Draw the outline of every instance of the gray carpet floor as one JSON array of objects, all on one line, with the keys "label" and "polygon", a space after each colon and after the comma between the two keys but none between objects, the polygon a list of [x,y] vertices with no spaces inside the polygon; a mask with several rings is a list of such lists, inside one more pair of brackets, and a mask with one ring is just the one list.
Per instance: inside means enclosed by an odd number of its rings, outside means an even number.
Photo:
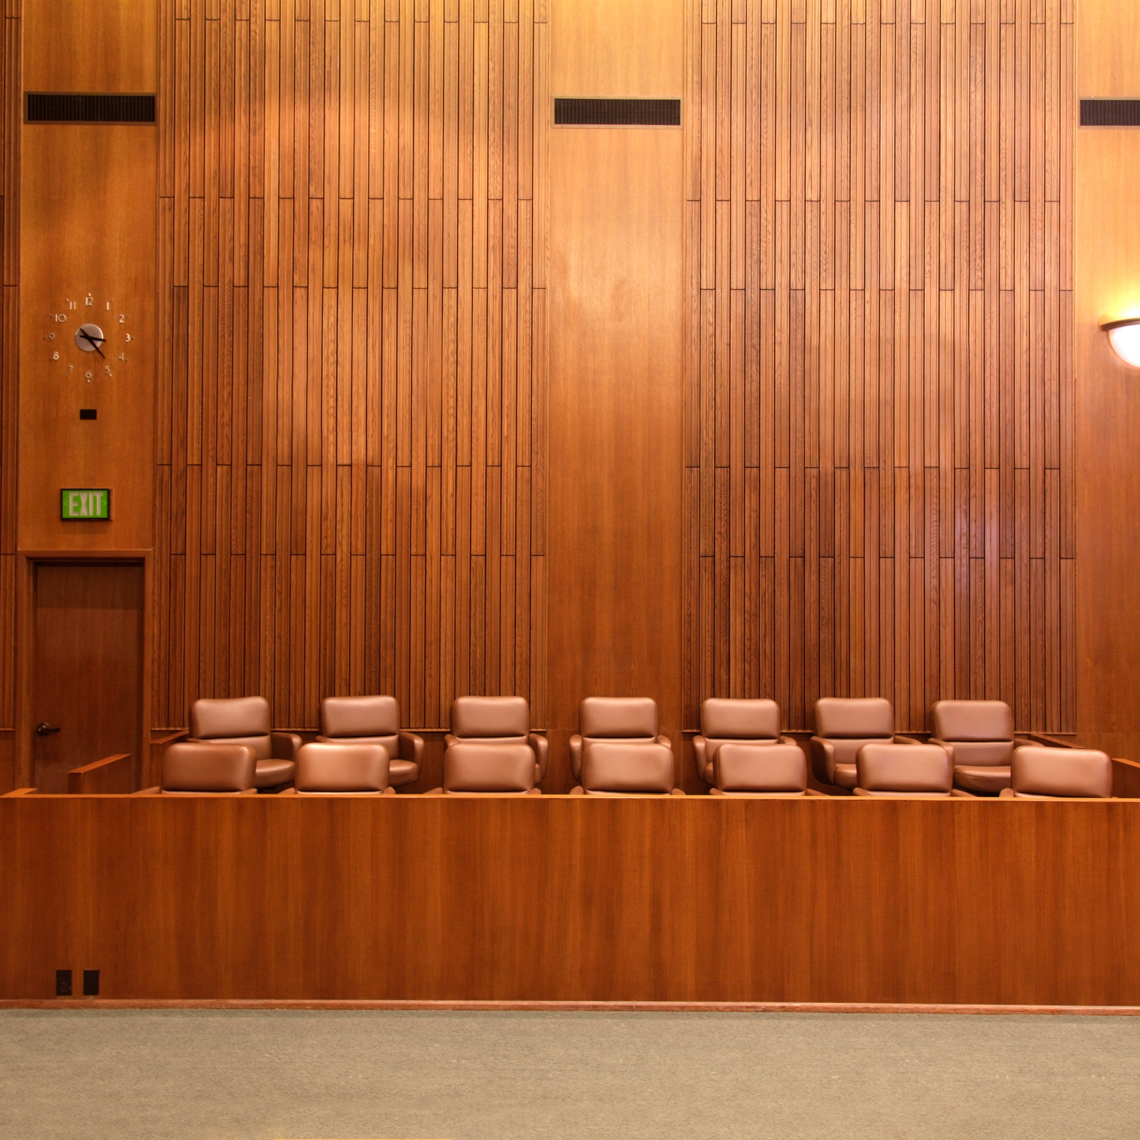
[{"label": "gray carpet floor", "polygon": [[758,1014],[201,1011],[9,1011],[0,1011],[0,1135],[7,1140],[343,1140],[382,1138],[441,1140],[802,1138],[931,1140],[958,1137],[1048,1140],[1140,1137],[1140,1019],[1124,1017]]}]

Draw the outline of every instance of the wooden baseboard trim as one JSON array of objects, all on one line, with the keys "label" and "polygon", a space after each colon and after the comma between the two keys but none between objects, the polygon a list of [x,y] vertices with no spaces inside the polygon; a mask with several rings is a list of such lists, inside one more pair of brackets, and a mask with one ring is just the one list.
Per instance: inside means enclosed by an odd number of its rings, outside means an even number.
[{"label": "wooden baseboard trim", "polygon": [[658,1012],[902,1014],[1125,1016],[1140,1016],[1139,1006],[1087,1006],[1041,1005],[883,1003],[607,1001],[416,1000],[262,999],[59,999],[0,999],[0,1009],[90,1010],[98,1009],[336,1010],[497,1012],[504,1011],[561,1012]]}]

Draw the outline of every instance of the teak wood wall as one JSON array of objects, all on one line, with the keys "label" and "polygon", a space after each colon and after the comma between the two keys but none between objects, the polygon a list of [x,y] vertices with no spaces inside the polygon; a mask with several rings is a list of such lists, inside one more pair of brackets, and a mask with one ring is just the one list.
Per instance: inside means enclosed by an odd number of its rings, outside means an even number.
[{"label": "teak wood wall", "polygon": [[[17,411],[19,304],[18,190],[19,172],[21,5],[7,0],[3,14],[3,45],[0,54],[0,91],[3,97],[3,113],[0,117],[0,243],[3,301],[0,311],[0,728],[10,728],[14,723],[15,671],[15,633],[17,510]],[[0,786],[4,780],[4,765],[0,765]]]},{"label": "teak wood wall", "polygon": [[183,724],[193,698],[259,692],[271,697],[277,724],[315,728],[319,699],[328,693],[394,692],[407,725],[446,726],[451,697],[467,692],[519,693],[531,699],[535,724],[544,722],[545,275],[544,132],[546,36],[544,0],[180,0],[163,5],[160,33],[160,349],[156,500],[156,723]]},{"label": "teak wood wall", "polygon": [[686,728],[695,728],[703,696],[774,696],[792,728],[808,727],[813,701],[821,695],[884,695],[893,701],[899,727],[921,729],[936,698],[1001,698],[1013,705],[1019,729],[1075,729],[1073,403],[1073,275],[1074,9],[1069,0],[689,0],[686,142]]}]

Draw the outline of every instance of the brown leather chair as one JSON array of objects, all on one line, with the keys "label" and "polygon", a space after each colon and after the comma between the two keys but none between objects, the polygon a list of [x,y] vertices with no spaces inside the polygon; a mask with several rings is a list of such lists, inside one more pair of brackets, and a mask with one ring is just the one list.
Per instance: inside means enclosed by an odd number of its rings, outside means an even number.
[{"label": "brown leather chair", "polygon": [[278,787],[292,782],[295,770],[295,759],[302,742],[297,734],[271,731],[270,703],[262,695],[238,698],[199,699],[192,704],[190,712],[190,738],[195,741],[244,744],[252,748],[256,759],[254,785],[257,789]]},{"label": "brown leather chair", "polygon": [[1010,765],[1016,741],[1012,711],[1006,702],[994,700],[942,700],[932,706],[933,732],[930,742],[946,749],[954,766],[956,786],[971,791],[997,793],[1010,785]]},{"label": "brown leather chair", "polygon": [[163,759],[160,785],[140,791],[135,795],[256,795],[254,784],[256,761],[252,747],[240,743],[218,744],[186,741],[172,744],[166,749]]},{"label": "brown leather chair", "polygon": [[883,698],[820,698],[815,705],[816,734],[811,738],[809,746],[814,775],[822,783],[853,789],[857,784],[856,758],[860,748],[869,743],[896,743],[891,703]]},{"label": "brown leather chair", "polygon": [[658,718],[656,702],[651,698],[625,698],[591,697],[582,701],[580,708],[580,733],[572,736],[569,742],[572,771],[576,780],[581,780],[585,745],[590,742],[612,742],[626,744],[643,743],[658,743],[672,751],[670,738],[658,735]]},{"label": "brown leather chair", "polygon": [[855,796],[887,798],[971,798],[968,792],[953,789],[953,766],[945,749],[938,745],[924,744],[869,743],[862,746],[857,755],[857,785],[854,790]]},{"label": "brown leather chair", "polygon": [[685,795],[681,789],[674,787],[674,765],[672,748],[655,740],[634,742],[628,740],[608,741],[587,740],[583,749],[580,771],[580,784],[570,791],[572,795],[616,796],[621,795]]},{"label": "brown leather chair", "polygon": [[714,786],[709,791],[713,795],[748,797],[791,798],[824,795],[807,787],[808,773],[806,755],[796,743],[764,743],[723,741],[716,751],[711,766]]},{"label": "brown leather chair", "polygon": [[1113,772],[1111,758],[1103,750],[1060,748],[1031,745],[1015,748],[1011,763],[1011,787],[1001,791],[1000,798],[1048,799],[1055,798],[1111,798],[1113,791]]},{"label": "brown leather chair", "polygon": [[781,736],[779,708],[775,701],[766,699],[742,699],[708,698],[701,705],[701,733],[693,737],[694,757],[699,778],[711,785],[715,785],[714,762],[719,748],[726,742],[760,745],[795,744],[790,738]]},{"label": "brown leather chair", "polygon": [[541,791],[534,785],[539,774],[534,752],[529,744],[519,742],[490,745],[477,741],[456,741],[447,747],[444,758],[444,785],[425,794],[434,795],[538,795]]},{"label": "brown leather chair", "polygon": [[385,748],[389,757],[389,784],[394,787],[413,783],[418,779],[423,763],[424,741],[419,735],[400,730],[398,705],[395,697],[383,695],[325,697],[320,704],[320,733],[316,738],[316,743],[341,744],[379,744]]},{"label": "brown leather chair", "polygon": [[545,737],[530,730],[529,704],[522,696],[464,696],[454,699],[451,709],[451,732],[444,738],[448,750],[459,743],[485,746],[523,745],[530,748],[535,767],[534,784],[541,782],[546,769],[548,754],[548,743]]},{"label": "brown leather chair", "polygon": [[293,788],[285,790],[281,795],[333,795],[376,796],[396,793],[389,783],[389,756],[385,747],[376,743],[321,742],[302,745],[297,756],[297,766]]}]

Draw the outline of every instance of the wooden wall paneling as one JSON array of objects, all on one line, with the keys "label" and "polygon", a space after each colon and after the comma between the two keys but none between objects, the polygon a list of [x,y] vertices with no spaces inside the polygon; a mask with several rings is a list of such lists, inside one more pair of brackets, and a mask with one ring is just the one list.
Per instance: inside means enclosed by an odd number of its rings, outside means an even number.
[{"label": "wooden wall paneling", "polygon": [[3,731],[14,728],[16,610],[17,424],[18,345],[20,314],[19,216],[20,165],[19,134],[22,117],[21,31],[20,7],[7,6],[3,19],[3,43],[0,55],[0,96],[3,100],[3,114],[0,120],[0,258],[2,262],[2,305],[0,309],[0,750],[8,749],[7,776],[0,774],[10,787],[14,786],[14,756],[11,739],[4,740]]},{"label": "wooden wall paneling", "polygon": [[[743,23],[729,23],[724,8],[689,0],[687,191],[695,219],[686,229],[686,259],[701,272],[686,277],[686,401],[687,533],[701,536],[701,571],[686,576],[689,651],[702,660],[733,661],[733,640],[765,605],[761,575],[749,574],[729,589],[739,539],[716,543],[718,519],[741,521],[771,553],[774,620],[755,656],[774,663],[774,676],[744,665],[742,695],[777,697],[791,728],[809,728],[813,700],[822,695],[884,695],[894,702],[898,726],[920,731],[930,704],[941,697],[1002,696],[1014,703],[1019,729],[1072,729],[1073,618],[1063,584],[1073,580],[1064,509],[1073,474],[1071,399],[1065,394],[1071,367],[1072,161],[1066,150],[1073,120],[1072,31],[1057,7],[897,4],[833,10],[784,0],[743,8]],[[688,668],[685,684],[685,728],[694,729],[701,698],[735,693],[732,667]],[[759,509],[745,510],[747,491],[732,471],[732,441],[743,437],[747,464],[758,462]],[[746,370],[758,361],[756,402],[733,403],[731,366],[743,350]],[[755,224],[732,197],[743,164],[747,201],[758,203]],[[731,316],[737,287],[746,313],[761,307],[754,333]],[[699,604],[706,569],[720,603]],[[774,547],[764,545],[766,518],[775,519]],[[734,259],[746,249],[747,270],[737,278]]]},{"label": "wooden wall paneling", "polygon": [[[1140,760],[1140,711],[1134,682],[1139,664],[1135,633],[1140,616],[1132,583],[1137,552],[1131,527],[1119,524],[1134,514],[1140,495],[1133,447],[1140,421],[1136,372],[1115,357],[1098,325],[1107,320],[1140,315],[1140,293],[1136,278],[1137,232],[1131,221],[1137,210],[1136,184],[1129,172],[1140,156],[1140,137],[1133,129],[1073,128],[1071,138],[1062,132],[1065,149],[1073,147],[1072,170],[1061,166],[1061,219],[1067,218],[1065,196],[1073,178],[1078,189],[1072,207],[1076,264],[1060,261],[1063,305],[1072,307],[1075,364],[1071,375],[1062,369],[1061,482],[1068,513],[1074,511],[1081,524],[1071,532],[1072,516],[1063,521],[1062,603],[1074,608],[1076,625],[1075,680],[1076,725],[1082,741],[1111,743],[1113,755]],[[1099,4],[1081,3],[1061,27],[1062,61],[1075,70],[1075,79],[1063,65],[1062,86],[1084,98],[1133,98],[1136,94],[1140,10],[1120,0]],[[1069,455],[1075,455],[1077,479],[1066,470]]]},{"label": "wooden wall paneling", "polygon": [[[158,662],[179,658],[164,689],[164,720],[183,724],[192,699],[261,690],[272,700],[277,725],[314,729],[320,697],[333,692],[393,691],[411,727],[444,727],[453,695],[480,691],[542,694],[544,659],[530,645],[545,612],[545,577],[528,563],[544,555],[545,471],[545,333],[545,159],[546,67],[545,6],[523,6],[508,25],[499,9],[476,13],[470,5],[285,3],[265,8],[226,1],[164,14],[160,69],[174,108],[159,124],[160,150],[170,171],[161,188],[160,297],[165,345],[159,370],[158,487],[171,489],[169,543],[158,543]],[[525,573],[517,568],[519,534],[530,544]]]}]

